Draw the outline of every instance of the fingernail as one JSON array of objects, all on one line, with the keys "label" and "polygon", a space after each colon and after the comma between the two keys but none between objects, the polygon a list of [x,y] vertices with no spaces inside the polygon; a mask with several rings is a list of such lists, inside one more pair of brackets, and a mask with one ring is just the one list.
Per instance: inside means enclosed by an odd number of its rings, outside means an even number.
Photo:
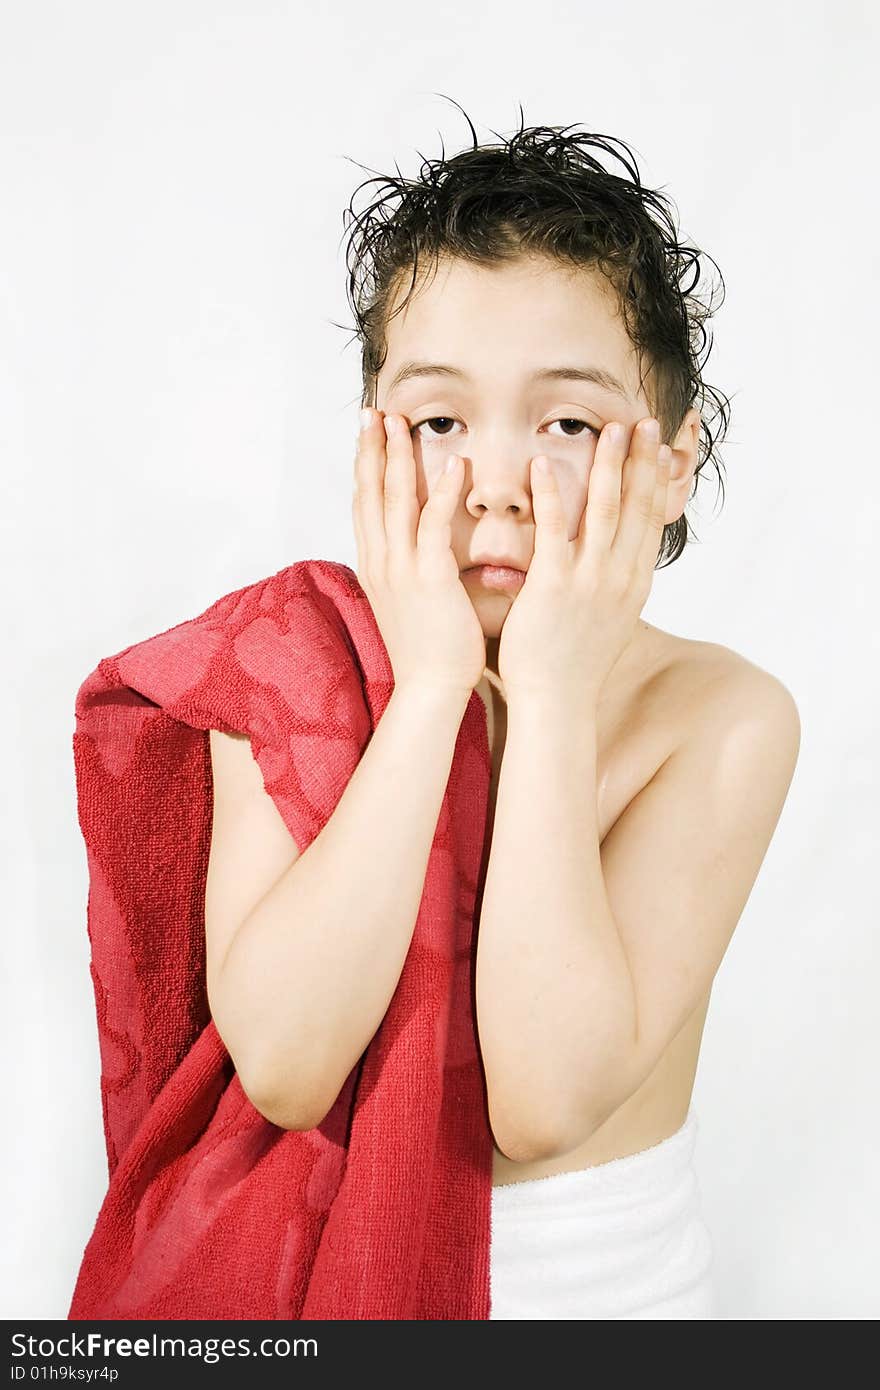
[{"label": "fingernail", "polygon": [[361,409],[360,414],[360,421],[361,429],[365,430],[369,428],[372,422],[372,410],[367,407]]},{"label": "fingernail", "polygon": [[540,456],[535,459],[536,469],[543,474],[547,474],[549,470],[548,460],[544,456]]},{"label": "fingernail", "polygon": [[659,441],[660,433],[660,426],[657,420],[652,418],[642,425],[646,441],[653,443]]},{"label": "fingernail", "polygon": [[389,437],[396,434],[400,431],[400,422],[397,416],[386,416],[384,418],[386,434]]}]

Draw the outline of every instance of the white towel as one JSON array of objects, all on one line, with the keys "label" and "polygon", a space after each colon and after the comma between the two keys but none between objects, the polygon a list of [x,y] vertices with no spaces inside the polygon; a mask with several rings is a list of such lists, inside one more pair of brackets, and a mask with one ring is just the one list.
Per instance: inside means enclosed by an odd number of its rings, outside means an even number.
[{"label": "white towel", "polygon": [[579,1171],[493,1186],[490,1254],[491,1319],[521,1320],[612,1319],[713,1319],[718,1317],[712,1239],[702,1215],[700,1192],[693,1161],[698,1119],[691,1107],[684,1125],[670,1137],[645,1150]]}]

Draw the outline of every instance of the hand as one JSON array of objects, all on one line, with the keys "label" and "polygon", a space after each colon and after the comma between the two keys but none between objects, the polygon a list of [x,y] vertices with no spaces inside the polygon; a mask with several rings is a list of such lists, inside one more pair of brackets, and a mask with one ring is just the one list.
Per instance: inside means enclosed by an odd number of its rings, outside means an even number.
[{"label": "hand", "polygon": [[651,588],[665,520],[671,451],[650,433],[651,416],[637,423],[627,452],[627,427],[612,423],[605,426],[598,441],[584,510],[575,540],[569,540],[562,504],[549,460],[547,472],[542,473],[533,458],[531,468],[535,537],[534,555],[525,580],[513,602],[501,629],[498,669],[508,699],[519,690],[570,694],[576,701],[595,697],[632,635]]},{"label": "hand", "polygon": [[480,681],[486,662],[485,636],[469,595],[461,581],[451,545],[451,524],[464,478],[463,460],[455,455],[423,508],[419,508],[412,440],[405,417],[372,410],[369,426],[361,430],[358,442],[352,515],[358,550],[357,576],[369,599],[391,661],[396,688],[409,683],[468,694]]}]

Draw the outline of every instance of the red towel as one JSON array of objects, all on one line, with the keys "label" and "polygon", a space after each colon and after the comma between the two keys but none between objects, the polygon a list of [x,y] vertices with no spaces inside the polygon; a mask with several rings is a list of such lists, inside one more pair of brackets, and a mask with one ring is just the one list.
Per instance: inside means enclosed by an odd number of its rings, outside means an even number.
[{"label": "red towel", "polygon": [[101,1057],[101,1088],[110,1184],[83,1256],[68,1319],[488,1319],[492,1144],[473,1002],[477,906],[490,768],[485,709],[475,690],[466,708],[428,862],[419,913],[403,971],[385,1017],[322,1124],[309,1132],[287,1131],[265,1119],[248,1099],[210,1016],[205,985],[204,899],[213,805],[208,729],[247,733],[266,786],[301,852],[305,852],[337,804],[393,690],[393,671],[371,607],[352,569],[334,562],[309,559],[221,598],[202,614],[101,661],[78,691],[73,742],[79,813],[89,871],[88,925]]}]

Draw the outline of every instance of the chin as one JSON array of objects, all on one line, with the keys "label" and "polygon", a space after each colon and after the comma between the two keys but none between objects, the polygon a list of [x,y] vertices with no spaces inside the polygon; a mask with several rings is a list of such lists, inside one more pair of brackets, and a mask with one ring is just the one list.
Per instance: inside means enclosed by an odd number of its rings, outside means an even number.
[{"label": "chin", "polygon": [[482,594],[477,597],[472,597],[472,604],[479,620],[484,636],[488,638],[496,638],[500,636],[503,625],[508,613],[511,609],[513,600],[505,594]]}]

